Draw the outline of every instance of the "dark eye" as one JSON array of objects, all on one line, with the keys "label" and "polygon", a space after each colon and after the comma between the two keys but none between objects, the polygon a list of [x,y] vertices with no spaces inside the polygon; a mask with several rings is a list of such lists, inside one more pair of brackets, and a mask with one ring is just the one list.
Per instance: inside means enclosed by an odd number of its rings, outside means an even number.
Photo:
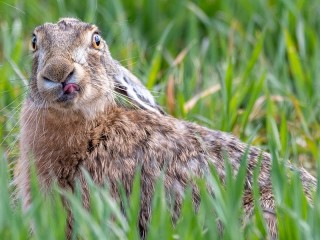
[{"label": "dark eye", "polygon": [[35,34],[32,35],[31,44],[32,50],[36,50],[36,47],[37,39]]},{"label": "dark eye", "polygon": [[98,34],[96,33],[93,35],[92,44],[95,49],[100,49],[102,45],[101,40],[101,36]]}]

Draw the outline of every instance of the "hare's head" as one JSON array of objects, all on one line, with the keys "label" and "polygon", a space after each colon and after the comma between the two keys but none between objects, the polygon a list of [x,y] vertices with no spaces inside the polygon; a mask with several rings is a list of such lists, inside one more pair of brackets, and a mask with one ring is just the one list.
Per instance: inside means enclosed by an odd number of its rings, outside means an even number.
[{"label": "hare's head", "polygon": [[118,73],[119,69],[116,62],[112,59],[106,43],[100,35],[99,29],[94,25],[82,22],[76,19],[68,18],[63,18],[57,24],[46,23],[43,25],[36,27],[32,35],[31,44],[31,48],[33,52],[33,59],[32,78],[30,84],[30,98],[39,106],[49,108],[53,108],[64,111],[79,111],[88,116],[92,116],[107,104],[113,105],[114,101],[113,88],[114,83],[113,78]]}]

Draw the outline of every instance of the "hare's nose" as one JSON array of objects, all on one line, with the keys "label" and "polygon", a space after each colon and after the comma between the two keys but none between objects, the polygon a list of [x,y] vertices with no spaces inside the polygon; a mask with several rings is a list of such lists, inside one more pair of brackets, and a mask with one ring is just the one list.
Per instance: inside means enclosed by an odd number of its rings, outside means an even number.
[{"label": "hare's nose", "polygon": [[65,82],[70,78],[72,77],[74,71],[74,67],[72,63],[63,58],[52,58],[47,62],[45,67],[44,68],[41,72],[41,76],[43,80],[47,82],[60,83],[60,84]]}]

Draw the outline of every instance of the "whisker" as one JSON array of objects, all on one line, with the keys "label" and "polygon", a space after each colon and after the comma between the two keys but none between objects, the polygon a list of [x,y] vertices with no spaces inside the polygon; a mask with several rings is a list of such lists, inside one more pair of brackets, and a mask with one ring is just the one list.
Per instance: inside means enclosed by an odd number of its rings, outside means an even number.
[{"label": "whisker", "polygon": [[1,3],[10,7],[18,11],[23,14],[26,14],[24,11],[18,8],[13,5],[10,4],[3,1],[0,2]]},{"label": "whisker", "polygon": [[8,104],[4,107],[1,109],[0,108],[0,113],[7,109],[8,108],[16,102],[18,101],[21,96],[20,94],[19,96],[18,96],[12,100],[12,102]]},{"label": "whisker", "polygon": [[122,62],[135,59],[138,59],[140,57],[129,57],[131,58],[126,58],[121,60],[117,60],[117,62],[121,63]]},{"label": "whisker", "polygon": [[[0,144],[0,146],[3,145],[3,144],[8,138],[12,132],[17,126],[19,124],[18,120],[6,136],[2,141]],[[10,117],[9,121],[11,119]]]},{"label": "whisker", "polygon": [[11,58],[8,57],[6,58],[7,60],[10,64],[12,68],[22,81],[24,84],[25,85],[27,86],[28,85],[28,81],[27,80],[18,67],[15,63]]}]

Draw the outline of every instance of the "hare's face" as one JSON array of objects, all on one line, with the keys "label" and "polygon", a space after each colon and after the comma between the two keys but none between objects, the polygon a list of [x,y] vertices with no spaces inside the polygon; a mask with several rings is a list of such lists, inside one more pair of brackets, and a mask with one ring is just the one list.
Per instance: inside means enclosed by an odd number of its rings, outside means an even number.
[{"label": "hare's face", "polygon": [[117,67],[110,55],[107,45],[100,35],[97,27],[74,19],[67,18],[61,20],[56,24],[47,23],[36,28],[33,33],[31,42],[31,46],[33,53],[33,61],[32,78],[30,84],[30,98],[39,106],[58,109],[64,111],[80,111],[89,117],[96,114],[97,111],[102,109],[107,104],[113,104],[114,101],[112,77],[118,72]]}]

